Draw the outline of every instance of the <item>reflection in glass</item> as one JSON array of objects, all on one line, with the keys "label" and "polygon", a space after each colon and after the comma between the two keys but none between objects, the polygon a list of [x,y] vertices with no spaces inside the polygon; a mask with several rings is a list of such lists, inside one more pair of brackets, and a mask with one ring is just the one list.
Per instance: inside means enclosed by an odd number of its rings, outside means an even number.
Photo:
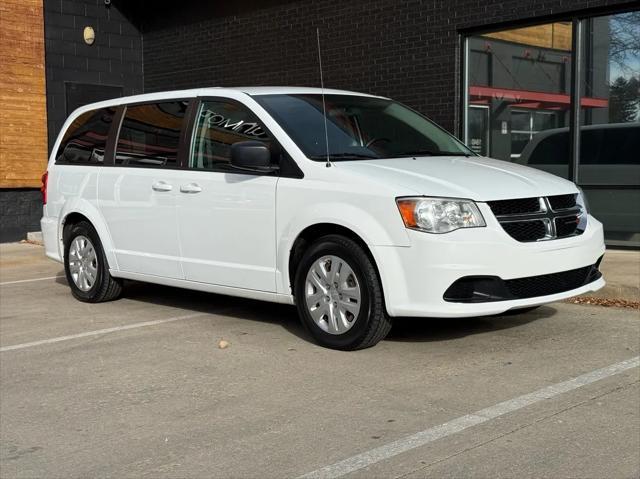
[{"label": "reflection in glass", "polygon": [[[571,86],[571,64],[575,55],[572,43],[572,25],[567,21],[507,30],[467,38],[468,61],[467,76],[468,92],[466,141],[475,151],[497,158],[527,165],[564,177],[568,177],[572,134],[569,128]],[[578,168],[572,180],[582,186],[589,200],[592,212],[604,225],[606,243],[640,246],[640,115],[640,10],[582,20],[580,80],[580,111]],[[480,122],[479,108],[485,108],[486,117]]]},{"label": "reflection in glass", "polygon": [[[626,244],[640,246],[640,138],[640,11],[587,19],[584,23],[584,36],[581,90],[582,96],[581,102],[580,151],[578,173],[578,182],[584,185],[592,210],[604,224],[606,236],[610,243],[622,241]],[[599,104],[589,107],[589,97],[601,100]]]},{"label": "reflection in glass", "polygon": [[103,163],[107,138],[116,108],[110,107],[86,112],[77,117],[68,128],[61,142],[56,155],[56,162],[61,163]]},{"label": "reflection in glass", "polygon": [[[476,151],[491,157],[533,165],[529,156],[525,156],[527,147],[540,132],[568,126],[570,106],[570,78],[572,55],[572,27],[570,22],[558,22],[536,26],[506,30],[469,38],[468,96],[469,100],[467,132],[467,141]],[[553,172],[566,178],[568,171],[568,157],[556,157],[558,163]],[[480,127],[478,108],[486,108],[486,119],[483,132]],[[483,148],[474,148],[479,144]]]},{"label": "reflection in glass", "polygon": [[251,111],[242,105],[233,101],[217,100],[203,101],[200,107],[190,157],[190,167],[196,169],[203,169],[238,172],[230,166],[231,154],[231,147],[234,143],[246,141],[261,141],[271,148],[272,142],[262,125]]},{"label": "reflection in glass", "polygon": [[176,166],[180,132],[188,103],[184,101],[172,101],[159,103],[136,105],[127,107],[118,138],[115,161],[116,165],[149,167]]},{"label": "reflection in glass", "polygon": [[[474,155],[460,141],[426,118],[401,104],[385,98],[332,94],[323,95],[313,94],[282,94],[278,95],[260,95],[254,97],[278,122],[307,157],[315,161],[326,161],[328,155],[332,161],[349,161],[422,156],[470,156]],[[325,126],[327,140],[323,134]]]},{"label": "reflection in glass", "polygon": [[489,107],[480,105],[470,105],[468,112],[468,125],[467,129],[468,133],[468,144],[470,147],[477,155],[488,156],[489,148]]}]

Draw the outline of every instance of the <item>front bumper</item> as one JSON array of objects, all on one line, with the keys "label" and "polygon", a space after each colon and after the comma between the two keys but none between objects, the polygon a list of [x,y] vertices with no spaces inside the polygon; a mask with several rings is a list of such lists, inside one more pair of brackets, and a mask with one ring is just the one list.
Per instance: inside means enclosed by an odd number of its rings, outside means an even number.
[{"label": "front bumper", "polygon": [[505,280],[496,276],[467,276],[457,280],[448,288],[443,297],[447,302],[460,303],[482,303],[494,301],[502,301],[524,299],[562,293],[588,285],[601,278],[602,274],[598,269],[603,256],[593,265],[563,272]]},{"label": "front bumper", "polygon": [[407,230],[411,243],[411,247],[374,247],[372,250],[380,271],[387,310],[391,316],[462,317],[498,314],[509,310],[553,302],[600,289],[606,283],[600,275],[590,277],[587,283],[573,289],[552,294],[515,299],[505,299],[483,302],[453,302],[444,300],[445,292],[458,280],[465,277],[496,277],[502,280],[511,280],[571,271],[595,265],[605,251],[602,224],[590,215],[585,232],[581,236],[531,243],[521,243],[510,237],[497,222],[486,204],[478,204],[488,225],[483,228],[461,229],[448,234],[436,235]]}]

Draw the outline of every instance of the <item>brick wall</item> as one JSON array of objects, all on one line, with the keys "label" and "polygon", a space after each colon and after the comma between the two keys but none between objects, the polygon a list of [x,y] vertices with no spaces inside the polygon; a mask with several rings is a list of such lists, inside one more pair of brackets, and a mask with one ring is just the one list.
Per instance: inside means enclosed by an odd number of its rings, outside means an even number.
[{"label": "brick wall", "polygon": [[587,0],[501,0],[435,0],[415,1],[373,0],[306,0],[283,2],[246,0],[233,5],[212,6],[203,4],[222,2],[165,2],[161,16],[140,15],[144,31],[145,91],[151,91],[202,86],[265,85],[290,85],[319,86],[315,28],[321,29],[325,86],[374,93],[395,98],[426,114],[450,131],[458,131],[458,97],[460,77],[459,29],[552,15],[595,7],[632,4],[627,1]]},{"label": "brick wall", "polygon": [[[50,149],[67,116],[66,105],[66,89],[65,82],[121,87],[123,96],[141,93],[143,89],[142,44],[142,35],[136,26],[114,5],[106,6],[104,0],[44,0],[46,78],[47,86],[49,147]],[[83,37],[84,26],[91,26],[95,31],[95,41],[91,46],[85,43]],[[96,97],[88,101],[105,99]]]},{"label": "brick wall", "polygon": [[25,238],[27,232],[36,231],[40,230],[39,222],[42,215],[42,198],[39,190],[27,189],[0,189],[0,218],[2,226],[0,229],[0,242],[18,241]]}]

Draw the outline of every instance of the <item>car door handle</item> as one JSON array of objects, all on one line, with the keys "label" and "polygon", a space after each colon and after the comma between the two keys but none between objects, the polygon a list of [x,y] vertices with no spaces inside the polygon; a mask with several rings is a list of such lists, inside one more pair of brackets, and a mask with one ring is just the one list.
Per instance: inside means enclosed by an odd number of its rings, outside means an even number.
[{"label": "car door handle", "polygon": [[152,189],[155,191],[167,192],[172,190],[172,185],[167,183],[164,181],[158,181],[152,184]]},{"label": "car door handle", "polygon": [[195,183],[191,183],[186,185],[181,185],[180,190],[183,193],[198,193],[202,191],[202,187]]}]

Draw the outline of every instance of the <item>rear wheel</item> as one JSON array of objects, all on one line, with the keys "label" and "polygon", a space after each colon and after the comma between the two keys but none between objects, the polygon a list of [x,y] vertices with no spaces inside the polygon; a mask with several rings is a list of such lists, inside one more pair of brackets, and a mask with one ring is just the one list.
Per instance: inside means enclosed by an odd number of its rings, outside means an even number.
[{"label": "rear wheel", "polygon": [[339,235],[329,235],[320,239],[308,248],[298,265],[295,281],[296,304],[302,321],[311,334],[321,345],[335,349],[350,350],[363,349],[374,345],[385,337],[391,328],[392,322],[385,312],[382,290],[378,274],[371,260],[359,245],[350,239]]},{"label": "rear wheel", "polygon": [[83,221],[66,227],[64,233],[64,260],[66,278],[74,297],[80,301],[96,303],[113,300],[120,296],[122,289],[121,281],[111,276],[102,245],[94,228],[90,223]]}]

